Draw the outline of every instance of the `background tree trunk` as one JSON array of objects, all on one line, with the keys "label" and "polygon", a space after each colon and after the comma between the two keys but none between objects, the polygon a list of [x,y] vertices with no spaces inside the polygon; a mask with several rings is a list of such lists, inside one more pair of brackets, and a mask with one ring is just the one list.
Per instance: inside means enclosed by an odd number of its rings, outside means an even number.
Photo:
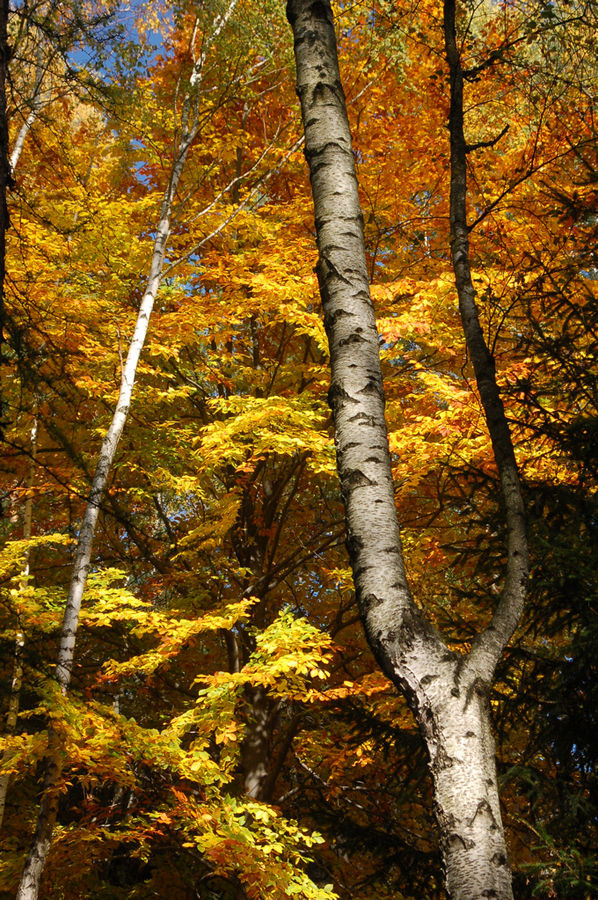
[{"label": "background tree trunk", "polygon": [[[148,329],[150,316],[160,283],[166,245],[170,229],[170,219],[175,191],[189,147],[190,141],[183,156],[177,158],[163,203],[161,216],[156,235],[149,278],[139,311],[135,329],[122,375],[119,396],[111,424],[103,440],[89,497],[79,534],[69,591],[62,624],[56,670],[56,679],[63,693],[67,691],[71,677],[80,609],[89,570],[94,536],[101,503],[118,444],[127,420],[138,363]],[[63,766],[62,740],[51,721],[48,728],[48,748],[44,759],[45,775],[44,788],[35,833],[22,875],[16,900],[33,900],[37,897],[57,815],[60,782]]]},{"label": "background tree trunk", "polygon": [[[22,630],[22,623],[17,618],[11,685],[5,732],[12,735],[15,731],[17,725],[20,703],[23,678],[23,666],[24,634]],[[30,443],[31,453],[28,467],[26,484],[27,494],[24,508],[23,521],[23,540],[30,541],[32,534],[33,510],[33,501],[32,492],[35,474],[37,450],[37,438],[38,422],[36,408],[35,415],[30,434]],[[0,831],[3,823],[10,777],[7,773],[0,776]],[[26,588],[30,569],[30,549],[26,548],[21,585],[21,589]],[[9,757],[5,750],[3,762]]]},{"label": "background tree trunk", "polygon": [[[4,335],[5,319],[4,296],[6,241],[6,231],[10,223],[7,205],[7,191],[12,185],[12,179],[9,158],[6,92],[6,84],[10,54],[9,49],[7,29],[9,12],[9,5],[8,0],[1,0],[0,7],[0,366],[4,360]],[[5,420],[5,404],[0,383],[0,435],[4,434]]]},{"label": "background tree trunk", "polygon": [[[122,374],[119,395],[111,424],[103,440],[79,536],[61,631],[56,670],[56,679],[63,693],[67,691],[71,677],[80,609],[89,570],[94,536],[101,503],[120,439],[127,421],[138,364],[148,330],[150,317],[161,282],[167,244],[170,233],[171,219],[178,186],[192,143],[199,129],[198,90],[209,48],[225,26],[235,7],[237,0],[230,0],[225,12],[215,17],[211,33],[204,40],[201,53],[194,62],[182,105],[181,120],[181,136],[175,148],[171,171],[162,201],[159,221],[156,229],[149,275]],[[36,900],[57,816],[60,781],[63,767],[63,750],[60,735],[50,721],[48,729],[48,749],[44,759],[45,781],[35,833],[23,871],[16,900]]]}]

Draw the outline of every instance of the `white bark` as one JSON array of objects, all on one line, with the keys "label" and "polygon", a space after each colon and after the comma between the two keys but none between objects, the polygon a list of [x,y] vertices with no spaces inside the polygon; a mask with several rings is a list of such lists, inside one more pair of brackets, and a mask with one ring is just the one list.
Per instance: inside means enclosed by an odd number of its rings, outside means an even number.
[{"label": "white bark", "polygon": [[[519,592],[514,605],[500,603],[494,620],[469,657],[453,654],[415,606],[405,574],[388,449],[378,338],[368,284],[363,228],[350,134],[337,60],[333,21],[329,0],[288,0],[287,12],[294,34],[298,94],[300,99],[305,131],[306,156],[310,169],[319,257],[317,270],[331,357],[331,382],[329,401],[334,415],[337,464],[346,514],[347,544],[359,608],[367,639],[382,669],[405,695],[415,715],[428,750],[447,889],[452,900],[512,900],[511,880],[500,813],[487,693],[496,662],[512,632],[521,605]],[[491,401],[484,405],[495,452],[509,453],[508,436],[496,426],[494,370],[491,366],[482,373],[490,387]],[[524,567],[507,570],[507,583],[520,582],[525,571]],[[522,545],[509,545],[518,561]]]},{"label": "white bark", "polygon": [[[427,739],[434,790],[434,810],[440,833],[440,844],[445,871],[447,892],[451,900],[479,900],[490,897],[508,900],[512,897],[511,882],[498,796],[494,742],[492,734],[486,687],[467,677],[460,679],[458,675],[451,680],[439,679],[437,687],[439,697],[433,705],[433,740]],[[434,686],[430,684],[430,694],[435,694]]]},{"label": "white bark", "polygon": [[9,160],[13,175],[23,149],[26,138],[41,109],[49,101],[44,99],[42,88],[42,84],[45,72],[43,53],[43,46],[40,39],[37,50],[37,58],[35,82],[31,98],[28,102],[29,112],[22,123],[20,128]]}]

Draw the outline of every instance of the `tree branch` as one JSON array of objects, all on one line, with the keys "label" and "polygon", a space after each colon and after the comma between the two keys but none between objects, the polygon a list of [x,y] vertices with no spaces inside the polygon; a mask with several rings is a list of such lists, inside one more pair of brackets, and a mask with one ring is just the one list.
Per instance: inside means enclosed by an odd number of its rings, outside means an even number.
[{"label": "tree branch", "polygon": [[507,524],[507,561],[504,587],[490,625],[474,641],[467,664],[475,675],[487,682],[491,679],[498,660],[519,622],[525,601],[529,564],[524,508],[513,444],[496,378],[495,361],[486,343],[480,323],[471,273],[466,210],[467,182],[467,146],[464,135],[463,76],[455,29],[455,0],[444,0],[445,49],[450,72],[451,96],[449,124],[451,163],[450,207],[451,241],[451,255],[464,334],[471,359],[499,474]]}]

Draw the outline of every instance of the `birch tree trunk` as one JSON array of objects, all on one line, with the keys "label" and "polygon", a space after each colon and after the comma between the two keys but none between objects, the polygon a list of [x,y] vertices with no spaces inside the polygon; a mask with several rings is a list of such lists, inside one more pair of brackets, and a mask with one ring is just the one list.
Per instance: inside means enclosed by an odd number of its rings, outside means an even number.
[{"label": "birch tree trunk", "polygon": [[[80,609],[90,565],[93,542],[100,507],[118,444],[128,416],[138,363],[145,340],[154,303],[161,281],[176,192],[192,143],[200,127],[198,92],[207,53],[231,16],[238,0],[230,0],[223,14],[216,17],[210,34],[204,38],[201,54],[195,59],[182,105],[180,138],[175,149],[169,181],[164,194],[154,240],[150,270],[122,374],[118,399],[111,423],[104,437],[79,534],[69,591],[62,624],[55,677],[63,693],[67,692],[71,677]],[[63,767],[63,752],[60,734],[50,721],[48,729],[48,748],[44,759],[45,781],[34,837],[26,860],[17,894],[17,900],[37,900],[42,876],[57,816],[60,784]]]},{"label": "birch tree trunk", "polygon": [[[79,533],[68,596],[62,624],[55,677],[63,693],[67,692],[71,677],[80,609],[90,565],[94,535],[101,503],[118,444],[128,416],[138,362],[148,329],[150,317],[160,283],[170,225],[173,200],[190,144],[189,140],[186,145],[183,141],[173,167],[169,184],[163,199],[160,218],[155,237],[150,272],[139,310],[135,328],[122,374],[119,395],[112,421],[103,440],[87,504]],[[57,818],[60,782],[63,766],[62,740],[51,721],[48,727],[48,748],[44,759],[45,777],[44,788],[34,836],[22,875],[16,900],[35,900],[38,896],[41,877],[51,842],[52,833]]]},{"label": "birch tree trunk", "polygon": [[21,125],[10,156],[10,169],[13,176],[28,134],[44,105],[50,100],[51,92],[47,91],[47,97],[45,97],[42,88],[45,71],[45,66],[42,41],[40,36],[37,49],[36,74],[32,94],[27,104],[29,110]]},{"label": "birch tree trunk", "polygon": [[[487,694],[497,660],[517,624],[525,592],[527,550],[515,459],[495,380],[494,365],[479,328],[469,324],[478,317],[472,294],[463,317],[468,347],[480,352],[476,375],[499,468],[509,529],[509,552],[505,588],[490,626],[478,637],[468,657],[453,653],[416,607],[406,578],[395,503],[386,428],[378,336],[369,290],[362,217],[348,120],[338,65],[332,13],[329,0],[287,0],[287,14],[293,30],[298,90],[305,131],[305,152],[310,171],[319,257],[317,271],[331,358],[330,404],[334,417],[337,464],[346,516],[347,544],[359,609],[367,639],[381,668],[408,699],[427,747],[447,890],[452,900],[512,899],[511,879],[500,813],[493,742]],[[453,242],[453,259],[462,255],[464,245]]]}]

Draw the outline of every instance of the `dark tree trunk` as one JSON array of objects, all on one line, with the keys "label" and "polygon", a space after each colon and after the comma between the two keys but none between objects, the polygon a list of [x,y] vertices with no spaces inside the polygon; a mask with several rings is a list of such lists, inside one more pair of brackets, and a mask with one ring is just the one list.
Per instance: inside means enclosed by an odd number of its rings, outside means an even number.
[{"label": "dark tree trunk", "polygon": [[[527,566],[522,508],[510,508],[518,481],[508,428],[501,426],[493,362],[479,330],[476,340],[483,361],[476,373],[501,475],[511,537],[505,590],[489,628],[479,636],[469,656],[456,656],[424,618],[414,602],[405,574],[388,449],[378,337],[369,290],[362,219],[348,120],[338,66],[333,20],[329,0],[288,0],[287,14],[293,30],[299,95],[305,131],[305,152],[310,170],[319,256],[317,270],[331,357],[330,404],[334,415],[337,464],[346,514],[347,542],[358,604],[367,639],[381,668],[405,695],[415,715],[427,747],[434,788],[434,802],[449,895],[454,900],[478,900],[489,897],[511,900],[511,879],[499,806],[494,751],[487,694],[498,657],[515,628],[520,612]],[[502,474],[509,457],[508,477]]]},{"label": "dark tree trunk", "polygon": [[[6,249],[6,232],[10,223],[7,204],[7,191],[12,185],[12,178],[9,159],[6,87],[10,54],[7,30],[9,10],[8,0],[0,0],[0,366],[4,365],[4,355],[5,307],[4,296]],[[6,412],[4,394],[0,383],[0,438],[4,432],[6,425]]]},{"label": "dark tree trunk", "polygon": [[491,626],[475,642],[472,653],[488,672],[492,672],[507,642],[516,628],[522,613],[526,594],[529,564],[524,505],[521,493],[519,476],[511,436],[495,375],[495,363],[488,347],[480,324],[470,266],[469,239],[466,210],[467,186],[467,147],[464,131],[463,92],[463,76],[455,29],[456,0],[445,0],[444,7],[445,50],[450,72],[450,116],[449,120],[451,175],[450,195],[451,255],[464,333],[488,427],[499,475],[506,518],[508,557],[505,576],[505,586]]},{"label": "dark tree trunk", "polygon": [[248,685],[245,694],[245,702],[247,723],[244,738],[241,744],[241,766],[243,774],[244,790],[248,796],[258,800],[264,800],[264,789],[268,776],[270,764],[270,737],[271,733],[270,712],[270,703],[266,688],[260,685],[254,686]]}]

